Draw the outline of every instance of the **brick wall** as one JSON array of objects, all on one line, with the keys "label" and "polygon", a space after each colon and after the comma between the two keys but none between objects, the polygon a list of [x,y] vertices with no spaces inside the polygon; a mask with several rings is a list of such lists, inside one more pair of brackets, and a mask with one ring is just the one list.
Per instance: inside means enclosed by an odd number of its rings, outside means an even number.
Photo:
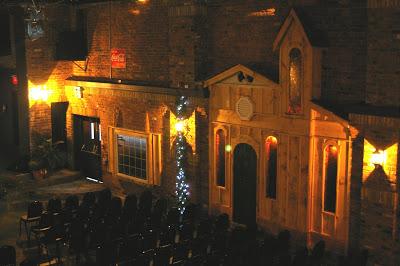
[{"label": "brick wall", "polygon": [[[160,1],[149,1],[148,3],[142,4],[133,2],[121,3],[101,4],[87,8],[87,19],[89,50],[89,59],[86,73],[73,73],[79,76],[112,77],[118,79],[126,79],[140,81],[146,81],[153,84],[169,85],[168,60],[169,45],[168,42],[168,15],[166,6]],[[125,49],[127,66],[125,69],[114,69],[110,70],[110,43],[112,48],[116,48]]]},{"label": "brick wall", "polygon": [[[379,106],[385,105],[394,106],[400,106],[400,17],[400,1],[397,7],[394,6],[382,8],[368,8],[368,58],[367,73],[366,96],[366,102]],[[380,1],[389,4],[390,1]]]},{"label": "brick wall", "polygon": [[[208,26],[209,30],[208,39],[209,75],[218,73],[236,64],[243,64],[249,66],[255,66],[264,70],[272,75],[277,75],[279,58],[277,53],[273,53],[272,48],[272,44],[284,19],[288,13],[288,4],[281,1],[216,1],[216,3],[210,3],[208,10]],[[275,16],[270,16],[264,11],[269,8],[276,8]]]},{"label": "brick wall", "polygon": [[[399,265],[400,261],[397,252],[400,248],[400,244],[398,235],[400,224],[398,217],[399,171],[395,174],[394,178],[388,176],[389,173],[385,172],[382,168],[376,168],[372,171],[367,171],[367,162],[363,160],[364,139],[368,140],[377,148],[387,147],[400,142],[400,132],[398,127],[399,119],[384,118],[372,116],[358,115],[352,114],[350,118],[360,131],[360,135],[353,143],[351,188],[350,201],[350,247],[367,249],[370,252],[369,261],[378,265]],[[388,163],[393,163],[395,168],[399,170],[399,152],[397,149],[397,162],[385,162]]]},{"label": "brick wall", "polygon": [[[85,87],[84,98],[78,99],[73,96],[72,89],[67,93],[70,104],[68,111],[67,126],[69,150],[73,149],[73,115],[78,115],[99,117],[102,129],[102,159],[104,168],[107,169],[109,151],[109,144],[108,127],[117,127],[145,132],[147,129],[152,133],[158,133],[162,134],[162,170],[161,185],[167,193],[173,195],[175,190],[175,177],[176,171],[174,147],[170,143],[170,123],[169,118],[171,110],[175,110],[175,96],[126,91],[115,89],[110,89]],[[198,120],[196,129],[197,135],[195,145],[199,147],[194,154],[189,153],[189,164],[188,168],[189,176],[189,182],[192,188],[191,192],[192,199],[196,202],[208,203],[208,191],[204,189],[204,181],[207,185],[208,179],[208,172],[203,168],[207,165],[208,157],[208,139],[204,136],[208,129],[207,113],[203,112],[195,112]],[[192,109],[199,106],[205,106],[205,100],[200,98],[190,98]],[[69,161],[73,161],[72,156]],[[206,110],[204,107],[200,110]]]}]

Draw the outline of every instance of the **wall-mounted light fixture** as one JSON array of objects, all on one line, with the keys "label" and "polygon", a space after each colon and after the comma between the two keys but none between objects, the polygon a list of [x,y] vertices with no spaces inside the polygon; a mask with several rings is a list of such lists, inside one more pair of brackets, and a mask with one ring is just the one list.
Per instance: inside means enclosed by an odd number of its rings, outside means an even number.
[{"label": "wall-mounted light fixture", "polygon": [[225,151],[227,152],[231,152],[232,150],[232,146],[229,144],[228,143],[225,147]]},{"label": "wall-mounted light fixture", "polygon": [[185,126],[185,122],[181,120],[178,120],[175,125],[175,128],[177,132],[181,132],[183,131]]},{"label": "wall-mounted light fixture", "polygon": [[44,86],[31,87],[29,90],[29,96],[30,100],[37,101],[42,101],[47,102],[51,92],[48,90],[46,85],[42,85]]},{"label": "wall-mounted light fixture", "polygon": [[376,167],[382,167],[385,162],[386,157],[386,153],[384,151],[380,150],[375,150],[375,152],[371,154],[370,162]]},{"label": "wall-mounted light fixture", "polygon": [[75,88],[74,86],[74,91],[75,97],[80,99],[83,98],[83,89],[84,91],[83,87],[77,86]]},{"label": "wall-mounted light fixture", "polygon": [[196,151],[196,141],[195,136],[196,138],[196,116],[194,111],[191,116],[184,119],[180,119],[174,115],[171,111],[170,116],[170,143],[171,147],[174,147],[173,143],[176,139],[176,138],[181,132],[186,139],[186,141],[192,148],[193,153],[197,152]]}]

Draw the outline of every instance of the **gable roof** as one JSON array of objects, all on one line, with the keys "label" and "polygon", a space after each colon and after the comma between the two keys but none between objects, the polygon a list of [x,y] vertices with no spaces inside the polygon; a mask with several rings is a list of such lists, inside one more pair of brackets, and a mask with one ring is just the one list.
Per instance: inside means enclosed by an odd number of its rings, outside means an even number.
[{"label": "gable roof", "polygon": [[283,23],[273,43],[273,49],[274,51],[279,47],[287,32],[290,28],[293,23],[297,23],[300,27],[304,35],[307,39],[310,45],[316,47],[323,47],[327,46],[327,42],[326,38],[322,32],[318,30],[314,29],[306,13],[303,9],[299,8],[292,8]]},{"label": "gable roof", "polygon": [[278,85],[276,82],[270,79],[264,75],[249,68],[241,64],[238,64],[223,71],[204,81],[203,84],[204,87],[208,87],[212,85],[228,78],[240,72],[244,73],[243,74],[251,76],[259,80],[268,84]]}]

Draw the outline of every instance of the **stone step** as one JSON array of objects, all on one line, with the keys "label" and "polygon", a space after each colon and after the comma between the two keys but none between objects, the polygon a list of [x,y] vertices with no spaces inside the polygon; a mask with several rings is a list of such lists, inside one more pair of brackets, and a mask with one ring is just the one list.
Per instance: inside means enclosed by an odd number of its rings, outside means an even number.
[{"label": "stone step", "polygon": [[81,198],[85,193],[90,192],[94,192],[96,193],[106,188],[105,184],[94,183],[84,179],[82,180],[76,180],[72,182],[65,183],[44,187],[39,188],[35,190],[33,197],[39,200],[44,199],[48,199],[54,197],[58,197],[64,199],[70,195],[76,195]]}]

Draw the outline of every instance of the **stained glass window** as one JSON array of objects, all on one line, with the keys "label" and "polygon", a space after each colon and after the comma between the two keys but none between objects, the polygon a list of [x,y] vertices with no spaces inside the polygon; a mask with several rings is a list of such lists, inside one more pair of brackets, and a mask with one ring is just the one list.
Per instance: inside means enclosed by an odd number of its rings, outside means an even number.
[{"label": "stained glass window", "polygon": [[288,109],[288,113],[297,114],[302,112],[302,106],[303,74],[303,70],[301,50],[295,48],[290,51],[289,58],[289,82]]}]

